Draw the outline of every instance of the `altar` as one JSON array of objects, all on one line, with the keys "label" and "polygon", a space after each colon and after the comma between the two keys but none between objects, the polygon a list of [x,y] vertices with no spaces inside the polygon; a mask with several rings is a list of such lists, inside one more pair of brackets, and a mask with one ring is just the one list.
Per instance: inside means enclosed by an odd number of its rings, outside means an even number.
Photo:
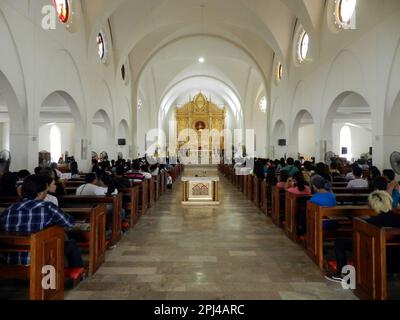
[{"label": "altar", "polygon": [[213,176],[207,177],[186,176],[182,178],[183,191],[182,194],[182,205],[220,205],[219,196],[219,182],[220,180],[218,176],[212,177]]}]

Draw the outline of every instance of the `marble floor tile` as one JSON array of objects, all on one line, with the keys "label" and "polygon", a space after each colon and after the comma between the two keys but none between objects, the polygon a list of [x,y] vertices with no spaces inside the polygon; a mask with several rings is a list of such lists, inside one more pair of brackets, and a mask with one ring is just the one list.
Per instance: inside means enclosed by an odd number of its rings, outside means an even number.
[{"label": "marble floor tile", "polygon": [[351,300],[356,298],[351,291],[345,291],[339,286],[326,281],[316,266],[308,257],[304,249],[287,238],[283,231],[275,226],[269,218],[251,204],[244,195],[235,189],[223,176],[221,182],[221,205],[217,207],[183,207],[180,202],[181,186],[178,181],[174,186],[174,190],[164,194],[145,216],[141,217],[134,229],[126,233],[116,248],[107,252],[106,262],[95,275],[66,293],[66,299],[76,300],[93,299],[170,300],[336,300]]}]

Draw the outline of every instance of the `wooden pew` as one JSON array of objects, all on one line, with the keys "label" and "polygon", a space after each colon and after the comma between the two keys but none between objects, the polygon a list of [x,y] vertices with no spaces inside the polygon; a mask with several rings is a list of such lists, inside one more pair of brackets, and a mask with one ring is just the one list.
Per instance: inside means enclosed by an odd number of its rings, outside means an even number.
[{"label": "wooden pew", "polygon": [[[64,300],[64,240],[65,234],[64,229],[57,227],[51,227],[40,232],[28,235],[19,233],[0,233],[0,253],[17,252],[30,252],[31,258],[31,264],[28,266],[0,265],[0,278],[5,279],[10,279],[29,280],[29,294],[30,300]],[[44,266],[54,266],[56,273],[56,290],[44,290],[42,286],[42,281],[43,277],[42,270]]]},{"label": "wooden pew", "polygon": [[151,208],[153,205],[155,201],[155,181],[153,176],[152,178],[147,180],[148,194],[148,208]]},{"label": "wooden pew", "polygon": [[139,185],[134,187],[121,189],[118,191],[121,192],[123,196],[123,205],[122,205],[124,209],[130,217],[130,228],[133,228],[135,226],[139,219],[139,197],[140,189]]},{"label": "wooden pew", "polygon": [[157,176],[153,176],[154,180],[154,201],[156,201],[156,203],[159,199],[161,194],[160,187],[160,182],[161,176],[160,172]]},{"label": "wooden pew", "polygon": [[299,242],[299,239],[297,235],[298,221],[298,215],[303,213],[304,214],[306,213],[307,203],[311,198],[311,196],[302,195],[298,195],[285,191],[285,232],[290,239],[295,242]]},{"label": "wooden pew", "polygon": [[[300,242],[300,240],[297,236],[297,226],[298,216],[302,214],[306,215],[307,200],[310,200],[311,196],[302,196],[293,194],[286,191],[285,200],[285,231],[289,238],[296,242]],[[367,204],[368,194],[337,194],[336,196],[338,204],[347,203],[353,205],[357,204],[362,205]]]},{"label": "wooden pew", "polygon": [[332,191],[336,194],[369,194],[374,190],[372,190],[369,188],[350,189],[349,189],[345,187],[333,187]]},{"label": "wooden pew", "polygon": [[146,179],[141,182],[137,182],[133,183],[134,186],[138,186],[139,188],[139,211],[140,215],[144,215],[147,214],[148,208],[149,207],[148,202],[149,199],[148,194],[148,190],[149,190],[148,186],[148,182]]},{"label": "wooden pew", "polygon": [[106,222],[107,210],[106,205],[102,204],[103,205],[98,205],[92,208],[60,208],[66,213],[78,219],[84,219],[88,221],[90,225],[90,229],[88,232],[76,231],[72,231],[68,232],[69,236],[76,241],[79,246],[84,249],[88,249],[89,261],[89,274],[93,276],[96,272],[105,261],[106,247]]},{"label": "wooden pew", "polygon": [[244,193],[245,197],[248,197],[248,180],[251,178],[250,175],[244,175],[243,178],[243,184],[242,189],[243,187],[242,192]]},{"label": "wooden pew", "polygon": [[69,207],[86,206],[92,207],[94,205],[103,204],[107,204],[112,205],[113,211],[111,217],[108,217],[107,221],[111,226],[111,236],[110,243],[112,246],[117,244],[121,238],[121,223],[122,195],[120,192],[117,196],[110,197],[104,196],[67,196],[58,198],[60,207],[65,208]]},{"label": "wooden pew", "polygon": [[253,175],[249,175],[247,179],[247,198],[252,202],[253,202],[254,196],[254,188],[253,190],[254,184],[254,177]]},{"label": "wooden pew", "polygon": [[253,180],[253,194],[254,194],[253,198],[253,202],[257,208],[260,208],[261,202],[261,183],[258,177],[254,175]]},{"label": "wooden pew", "polygon": [[375,300],[387,300],[388,296],[387,287],[387,247],[397,247],[400,251],[400,229],[380,228],[368,223],[364,220],[355,218],[354,223],[353,243],[354,247],[354,264],[356,271],[356,288],[355,293],[360,299]]},{"label": "wooden pew", "polygon": [[282,227],[284,223],[285,215],[285,189],[273,185],[272,190],[272,210],[271,217],[274,224],[280,227]]},{"label": "wooden pew", "polygon": [[[324,264],[324,256],[323,252],[324,246],[324,238],[323,221],[329,218],[346,217],[350,218],[364,216],[372,216],[376,215],[375,212],[366,206],[340,206],[328,208],[329,207],[320,207],[308,201],[307,208],[307,234],[306,238],[307,246],[307,253],[309,256],[319,267],[322,271]],[[348,232],[352,232],[351,228],[339,236],[348,236]],[[340,234],[339,231],[334,234]]]},{"label": "wooden pew", "polygon": [[269,190],[269,186],[266,180],[265,180],[261,182],[260,199],[260,206],[261,210],[265,215],[270,216],[272,210],[271,203],[270,198],[271,200],[271,194],[267,191]]}]

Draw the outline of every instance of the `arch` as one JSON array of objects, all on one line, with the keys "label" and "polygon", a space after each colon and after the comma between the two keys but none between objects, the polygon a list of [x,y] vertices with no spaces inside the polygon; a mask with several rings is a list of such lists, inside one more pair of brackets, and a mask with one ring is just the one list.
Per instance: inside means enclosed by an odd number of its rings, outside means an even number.
[{"label": "arch", "polygon": [[273,145],[277,145],[279,139],[286,139],[286,126],[283,120],[279,120],[277,121],[276,121],[273,127],[273,133],[272,135],[274,140],[273,141]]},{"label": "arch", "polygon": [[[92,149],[100,149],[98,150],[92,150],[98,153],[103,151],[110,146],[116,144],[112,142],[114,141],[113,128],[112,123],[108,114],[104,109],[99,109],[92,118]],[[105,150],[109,153],[114,150]]]},{"label": "arch", "polygon": [[291,153],[293,157],[297,157],[298,154],[308,157],[312,157],[316,155],[316,142],[315,127],[315,123],[314,119],[311,114],[308,110],[302,109],[297,114],[294,120],[290,137],[290,143]]},{"label": "arch", "polygon": [[123,120],[121,120],[118,126],[118,138],[123,138],[128,140],[129,142],[130,138],[130,129],[128,123],[124,118]]},{"label": "arch", "polygon": [[387,136],[400,136],[400,128],[399,124],[400,114],[400,90],[391,108],[391,111],[389,115],[390,116],[387,116],[384,122],[385,123],[384,130],[384,135]]},{"label": "arch", "polygon": [[357,92],[353,91],[344,91],[337,96],[333,101],[328,111],[324,122],[322,123],[324,130],[322,130],[323,139],[327,141],[327,151],[332,151],[337,154],[341,154],[340,132],[341,132],[343,126],[348,125],[351,130],[352,142],[352,155],[357,158],[362,154],[368,152],[369,148],[373,145],[372,136],[372,111],[369,104],[363,96]]},{"label": "arch", "polygon": [[75,125],[75,129],[78,136],[82,136],[84,128],[84,124],[82,120],[82,114],[78,105],[73,97],[67,92],[63,90],[57,90],[47,95],[41,104],[40,111],[40,118],[43,122],[48,117],[54,117],[48,120],[58,120],[57,115],[61,121],[68,122],[72,121]]}]

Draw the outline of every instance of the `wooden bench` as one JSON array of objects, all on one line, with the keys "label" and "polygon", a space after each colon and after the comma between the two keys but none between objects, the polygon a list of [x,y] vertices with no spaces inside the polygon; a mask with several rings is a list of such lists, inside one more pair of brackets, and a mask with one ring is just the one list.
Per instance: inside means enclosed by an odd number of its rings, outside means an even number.
[{"label": "wooden bench", "polygon": [[270,216],[272,211],[271,202],[271,198],[272,194],[269,191],[269,185],[267,181],[265,180],[261,183],[260,198],[260,206],[261,210],[265,215]]},{"label": "wooden bench", "polygon": [[[0,252],[5,253],[30,252],[30,266],[8,265],[0,265],[0,278],[5,279],[10,279],[29,280],[29,294],[30,300],[64,300],[64,240],[65,234],[64,229],[57,227],[52,227],[30,235],[18,233],[0,233]],[[43,275],[42,272],[44,266],[54,266],[56,273],[56,290],[44,290],[42,286]]]},{"label": "wooden bench", "polygon": [[153,176],[152,178],[147,180],[148,194],[148,208],[151,208],[153,205],[155,201],[155,180]]},{"label": "wooden bench", "polygon": [[298,218],[300,214],[306,214],[307,203],[311,198],[311,196],[301,195],[297,195],[293,193],[286,191],[285,194],[285,224],[284,228],[285,232],[289,238],[295,242],[299,242],[299,239],[297,235],[298,222]]},{"label": "wooden bench", "polygon": [[[342,218],[346,217],[352,219],[353,217],[368,216],[372,216],[376,215],[374,211],[366,206],[352,206],[322,207],[316,205],[309,202],[307,204],[307,233],[306,237],[307,249],[307,254],[319,267],[322,270],[324,266],[324,241],[327,237],[324,237],[323,221],[332,218]],[[335,231],[335,235],[339,237],[349,237],[349,232],[352,233],[352,229],[348,229],[344,233],[340,233],[340,231]]]},{"label": "wooden bench", "polygon": [[354,264],[356,271],[356,288],[355,293],[360,299],[377,300],[387,300],[388,296],[387,285],[387,248],[392,247],[397,247],[400,251],[400,229],[382,228],[377,227],[361,219],[354,219],[353,243],[354,247]]},{"label": "wooden bench", "polygon": [[96,272],[105,261],[106,247],[106,222],[107,210],[106,205],[102,204],[103,205],[97,205],[92,208],[60,208],[66,213],[72,216],[76,219],[83,219],[89,222],[90,226],[90,230],[88,232],[78,231],[72,231],[68,232],[69,236],[76,241],[79,246],[83,249],[87,249],[89,257],[89,275],[94,275]]},{"label": "wooden bench", "polygon": [[139,185],[134,187],[121,189],[119,191],[123,196],[123,205],[122,205],[124,209],[130,217],[130,228],[133,228],[135,226],[139,219],[139,194],[140,189]]},{"label": "wooden bench", "polygon": [[332,191],[336,194],[369,194],[374,190],[372,190],[369,188],[347,189],[349,188],[343,187],[333,187]]},{"label": "wooden bench", "polygon": [[139,188],[139,213],[140,215],[144,215],[147,214],[148,208],[149,207],[148,202],[149,198],[148,197],[148,190],[149,190],[148,186],[148,182],[146,179],[140,182],[135,182],[134,181],[133,186],[138,186]]},{"label": "wooden bench", "polygon": [[254,184],[254,177],[253,175],[249,175],[247,179],[247,198],[252,202],[253,202],[254,196],[254,188],[253,190]]},{"label": "wooden bench", "polygon": [[281,188],[273,185],[272,190],[272,210],[271,217],[274,224],[280,227],[282,227],[284,223],[285,219],[285,188]]},{"label": "wooden bench", "polygon": [[109,197],[105,196],[67,196],[58,198],[60,207],[64,208],[73,207],[91,207],[95,205],[102,204],[107,204],[112,205],[113,209],[111,216],[107,220],[107,224],[111,226],[111,236],[110,243],[112,246],[117,244],[121,238],[121,224],[122,194],[120,193],[116,196]]},{"label": "wooden bench", "polygon": [[253,179],[253,202],[257,208],[260,208],[261,200],[261,184],[260,179],[256,176],[254,176]]}]

